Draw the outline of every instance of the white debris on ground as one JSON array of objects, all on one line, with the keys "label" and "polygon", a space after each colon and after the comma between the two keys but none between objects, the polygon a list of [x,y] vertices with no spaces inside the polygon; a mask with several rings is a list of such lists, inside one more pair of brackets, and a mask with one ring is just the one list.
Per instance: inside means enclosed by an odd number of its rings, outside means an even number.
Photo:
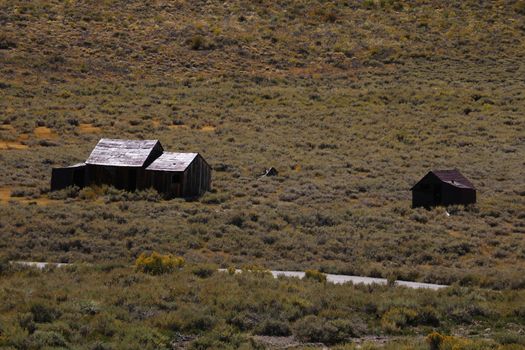
[{"label": "white debris on ground", "polygon": [[48,266],[55,267],[61,267],[71,265],[67,263],[58,263],[38,262],[20,261],[16,261],[14,262],[9,262],[12,264],[20,265],[24,266],[33,267],[40,269],[44,269]]}]

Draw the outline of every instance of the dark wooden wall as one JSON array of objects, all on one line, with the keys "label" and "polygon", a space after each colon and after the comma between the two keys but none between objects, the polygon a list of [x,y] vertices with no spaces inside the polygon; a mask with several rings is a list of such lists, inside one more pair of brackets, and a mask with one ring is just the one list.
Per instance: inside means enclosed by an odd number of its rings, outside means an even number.
[{"label": "dark wooden wall", "polygon": [[146,188],[152,188],[161,194],[166,198],[178,197],[182,197],[182,183],[173,183],[173,177],[176,176],[182,178],[183,173],[172,172],[164,171],[150,170],[146,170],[144,173],[145,179],[144,183]]},{"label": "dark wooden wall", "polygon": [[202,157],[198,155],[186,170],[184,174],[183,187],[183,196],[188,197],[198,196],[211,189],[211,168]]},{"label": "dark wooden wall", "polygon": [[86,164],[87,185],[107,185],[114,186],[115,188],[129,191],[133,191],[142,187],[142,183],[144,180],[143,171],[141,168],[133,167],[124,167],[110,166],[94,165]]},{"label": "dark wooden wall", "polygon": [[415,186],[412,191],[412,207],[429,207],[442,205],[444,206],[457,204],[461,205],[476,204],[476,190],[468,188],[460,188],[438,180],[429,177],[429,178],[422,181]]},{"label": "dark wooden wall", "polygon": [[476,203],[476,190],[468,188],[460,188],[453,186],[449,184],[444,184],[442,187],[442,200],[441,205],[447,206],[448,205],[458,204],[465,205],[472,204]]},{"label": "dark wooden wall", "polygon": [[60,190],[70,186],[77,186],[81,188],[85,186],[85,166],[74,166],[76,167],[56,168],[52,168],[51,183],[51,191]]}]

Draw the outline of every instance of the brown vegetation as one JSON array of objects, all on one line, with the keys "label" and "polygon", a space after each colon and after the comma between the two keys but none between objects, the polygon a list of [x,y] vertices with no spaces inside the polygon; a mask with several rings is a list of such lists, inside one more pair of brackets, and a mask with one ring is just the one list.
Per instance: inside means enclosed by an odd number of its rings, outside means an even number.
[{"label": "brown vegetation", "polygon": [[[195,348],[205,348],[219,339],[232,346],[250,343],[245,334],[298,332],[296,322],[306,317],[311,334],[295,334],[306,340],[350,336],[354,312],[366,321],[368,333],[403,335],[421,327],[430,332],[432,326],[420,325],[422,309],[409,304],[417,295],[399,290],[396,304],[367,306],[383,290],[330,286],[307,280],[308,297],[294,299],[302,285],[291,281],[283,307],[274,316],[271,299],[264,305],[242,307],[233,315],[221,310],[218,322],[204,306],[181,307],[174,319],[155,320],[147,314],[170,303],[168,296],[157,297],[155,306],[127,305],[124,289],[110,289],[112,277],[124,284],[141,285],[133,296],[140,299],[143,291],[163,293],[162,287],[195,289],[211,280],[225,293],[238,282],[237,294],[267,292],[265,283],[226,274],[208,276],[212,267],[255,265],[273,269],[304,270],[385,277],[501,289],[505,295],[520,295],[525,285],[525,189],[524,185],[525,151],[525,39],[523,1],[289,1],[173,1],[6,1],[0,2],[0,176],[0,251],[10,260],[26,260],[131,264],[144,252],[156,251],[183,257],[190,264],[200,264],[177,285],[169,275],[151,276],[125,269],[120,272],[89,271],[11,274],[2,290],[9,321],[0,334],[16,332],[36,343],[66,347],[85,333],[96,349],[96,341],[115,343],[147,334],[153,339],[176,339],[175,333],[199,329]],[[201,152],[213,167],[213,191],[197,201],[162,201],[154,191],[128,193],[109,188],[75,189],[49,194],[50,168],[84,160],[100,137],[160,139],[167,149]],[[463,324],[504,327],[512,323],[523,327],[522,305],[500,298],[493,314],[492,303],[497,294],[459,289],[429,296],[445,333]],[[456,207],[428,210],[410,208],[410,187],[431,168],[459,168],[478,188],[478,204],[473,207]],[[50,287],[65,286],[79,299],[108,298],[103,316],[60,303],[61,297],[41,288],[32,300],[19,297],[50,276]],[[302,300],[334,291],[342,300],[362,291],[364,299],[332,313],[324,300],[313,306]],[[522,340],[490,333],[489,349]],[[75,289],[78,280],[107,281],[90,291]],[[427,348],[428,344],[413,338],[396,346]],[[262,169],[275,166],[280,176],[257,178]],[[464,304],[456,310],[447,310],[441,300]],[[254,326],[252,313],[267,316]],[[35,322],[33,311],[51,322]],[[288,281],[267,282],[276,289]],[[33,205],[53,199],[52,205]],[[211,300],[203,305],[221,308]],[[45,304],[31,309],[32,301]],[[196,292],[185,297],[194,301]],[[239,297],[227,305],[238,305]]]}]

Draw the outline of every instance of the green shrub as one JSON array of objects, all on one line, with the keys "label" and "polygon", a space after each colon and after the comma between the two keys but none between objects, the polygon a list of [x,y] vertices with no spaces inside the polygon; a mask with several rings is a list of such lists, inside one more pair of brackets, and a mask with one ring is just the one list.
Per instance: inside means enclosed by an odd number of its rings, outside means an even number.
[{"label": "green shrub", "polygon": [[92,344],[89,348],[91,350],[112,350],[114,349],[112,345],[105,343],[101,341],[96,341],[96,342]]},{"label": "green shrub", "polygon": [[30,311],[33,317],[33,320],[37,323],[44,323],[51,322],[58,318],[60,314],[59,310],[58,310],[52,306],[46,305],[42,303],[35,303],[30,307]]},{"label": "green shrub", "polygon": [[525,346],[525,335],[514,332],[508,331],[500,333],[499,333],[495,335],[495,340],[499,343],[504,345],[507,344],[517,344]]},{"label": "green shrub", "polygon": [[98,314],[94,316],[89,324],[90,330],[92,334],[100,335],[106,337],[112,337],[117,331],[117,326],[114,318],[106,313]]},{"label": "green shrub", "polygon": [[422,308],[417,310],[416,323],[419,325],[423,325],[436,327],[440,325],[440,322],[438,314],[436,310],[431,306],[426,306]]},{"label": "green shrub", "polygon": [[0,260],[0,276],[7,274],[12,270],[12,266],[8,259],[3,257],[1,257]]},{"label": "green shrub", "polygon": [[211,276],[218,270],[217,266],[210,264],[201,264],[192,268],[192,273],[197,276],[202,278],[206,278]]},{"label": "green shrub", "polygon": [[326,274],[323,273],[317,270],[306,270],[305,273],[305,278],[315,280],[319,282],[326,282],[327,278]]},{"label": "green shrub", "polygon": [[356,336],[358,333],[352,321],[341,319],[329,320],[313,315],[309,315],[298,321],[294,324],[293,331],[294,334],[299,340],[307,342],[320,342],[324,344],[336,344],[347,340],[352,337]]},{"label": "green shrub", "polygon": [[192,332],[199,332],[206,331],[212,328],[217,322],[216,318],[209,314],[203,310],[191,315],[185,320],[186,324],[184,326],[184,330]]},{"label": "green shrub", "polygon": [[36,330],[28,339],[28,344],[30,349],[40,349],[48,347],[66,347],[67,343],[64,337],[59,333],[52,331],[42,331]]},{"label": "green shrub", "polygon": [[29,312],[30,313],[20,313],[18,316],[18,323],[21,328],[25,330],[30,334],[34,333],[36,329],[36,325],[34,319],[33,314]]},{"label": "green shrub", "polygon": [[170,349],[169,344],[169,338],[165,335],[154,329],[144,326],[138,326],[133,328],[127,328],[121,339],[119,339],[119,349],[142,350],[166,350]]},{"label": "green shrub", "polygon": [[189,42],[191,49],[195,50],[204,49],[206,45],[204,37],[203,37],[200,35],[196,35],[192,37]]},{"label": "green shrub", "polygon": [[242,270],[244,272],[248,272],[266,275],[269,274],[271,274],[270,270],[261,266],[254,264],[243,265]]},{"label": "green shrub", "polygon": [[57,191],[50,192],[48,196],[51,199],[59,200],[63,200],[69,198],[76,198],[79,196],[80,188],[76,186],[69,186],[64,189]]},{"label": "green shrub", "polygon": [[162,255],[156,252],[154,252],[149,256],[144,253],[139,256],[136,261],[135,265],[137,269],[143,272],[155,275],[172,272],[177,268],[183,267],[185,262],[182,257],[175,257],[171,255]]},{"label": "green shrub", "polygon": [[367,9],[373,9],[377,7],[375,0],[364,0],[362,4]]},{"label": "green shrub", "polygon": [[256,327],[255,333],[260,335],[275,336],[288,336],[291,334],[291,330],[289,324],[280,320],[270,319],[266,319]]},{"label": "green shrub", "polygon": [[411,309],[394,307],[384,313],[381,319],[381,325],[382,329],[388,333],[399,333],[403,331],[407,326],[415,324],[417,319],[418,315],[416,311]]},{"label": "green shrub", "polygon": [[519,0],[514,4],[514,8],[516,12],[520,14],[525,15],[525,0]]},{"label": "green shrub", "polygon": [[9,37],[6,35],[2,33],[1,35],[0,33],[0,50],[7,50],[12,49],[17,47],[17,45],[13,38]]},{"label": "green shrub", "polygon": [[199,350],[218,349],[254,349],[261,350],[265,348],[261,345],[255,343],[253,339],[237,332],[230,326],[224,325],[214,329],[212,332],[206,334],[192,342],[189,349]]},{"label": "green shrub", "polygon": [[98,197],[102,192],[103,194],[103,190],[100,188],[90,186],[84,188],[79,191],[78,196],[80,199],[87,200],[93,200]]},{"label": "green shrub", "polygon": [[390,286],[395,286],[398,278],[398,273],[395,271],[389,271],[391,272],[387,273],[386,280],[387,278],[387,285]]},{"label": "green shrub", "polygon": [[251,311],[240,311],[242,312],[237,312],[233,314],[227,321],[230,325],[234,326],[241,331],[248,331],[254,329],[260,322],[261,316],[257,312]]}]

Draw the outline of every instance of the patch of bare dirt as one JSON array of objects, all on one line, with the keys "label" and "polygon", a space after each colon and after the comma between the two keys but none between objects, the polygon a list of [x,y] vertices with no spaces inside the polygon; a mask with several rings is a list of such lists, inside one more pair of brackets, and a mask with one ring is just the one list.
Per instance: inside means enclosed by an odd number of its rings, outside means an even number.
[{"label": "patch of bare dirt", "polygon": [[58,135],[51,129],[47,127],[43,126],[39,127],[34,128],[34,134],[36,138],[41,139],[49,139],[47,140],[53,139],[57,139]]},{"label": "patch of bare dirt", "polygon": [[82,134],[100,133],[101,132],[101,128],[93,125],[94,124],[88,123],[80,123],[78,127],[78,132]]},{"label": "patch of bare dirt", "polygon": [[210,125],[206,125],[204,126],[200,129],[200,130],[204,132],[210,132],[215,130],[217,128],[214,126]]},{"label": "patch of bare dirt", "polygon": [[160,125],[160,121],[157,119],[153,119],[151,122],[153,127],[156,128],[158,128]]},{"label": "patch of bare dirt", "polygon": [[[29,147],[21,142],[27,140],[26,134],[22,134],[15,140],[13,140],[8,137],[8,139],[0,139],[0,150],[15,150],[26,149]],[[17,133],[15,129],[12,125],[6,124],[2,124],[4,125],[0,125],[0,131],[6,138],[5,134],[9,134],[13,135]]]},{"label": "patch of bare dirt", "polygon": [[0,188],[0,202],[5,203],[7,203],[11,198],[11,190],[8,188]]},{"label": "patch of bare dirt", "polygon": [[0,140],[0,150],[21,150],[30,148],[28,146],[23,144],[19,141],[8,141]]},{"label": "patch of bare dirt", "polygon": [[11,201],[15,201],[21,203],[28,204],[47,205],[58,201],[56,200],[50,199],[46,196],[37,198],[17,197],[12,197],[12,192],[11,188],[7,187],[0,187],[0,204],[6,204]]}]

